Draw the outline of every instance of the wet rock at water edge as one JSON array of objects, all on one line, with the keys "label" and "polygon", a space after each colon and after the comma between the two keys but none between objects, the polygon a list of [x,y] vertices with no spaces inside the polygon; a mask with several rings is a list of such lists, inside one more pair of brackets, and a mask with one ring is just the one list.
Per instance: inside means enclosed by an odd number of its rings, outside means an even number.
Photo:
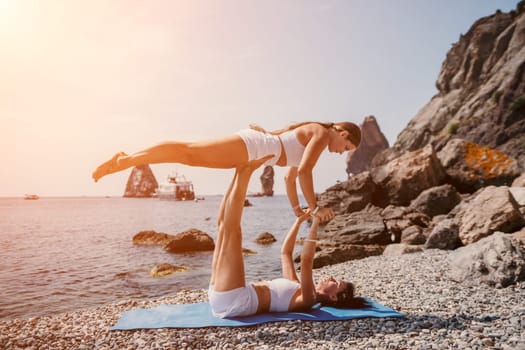
[{"label": "wet rock at water edge", "polygon": [[164,246],[170,242],[170,241],[176,236],[160,232],[157,232],[153,230],[144,230],[146,231],[141,231],[133,236],[132,240],[133,244],[138,245],[143,245],[150,246],[154,245],[159,246]]},{"label": "wet rock at water edge", "polygon": [[164,277],[170,275],[174,273],[187,271],[189,269],[186,267],[173,265],[168,263],[162,263],[153,267],[150,271],[150,275],[153,277]]},{"label": "wet rock at water edge", "polygon": [[212,238],[207,234],[197,229],[194,228],[178,234],[173,237],[173,238],[164,248],[167,252],[174,253],[182,253],[202,251],[213,251],[215,247],[215,244]]},{"label": "wet rock at water edge", "polygon": [[273,243],[277,241],[277,240],[271,233],[267,232],[263,232],[256,237],[255,242],[260,244],[265,245]]}]

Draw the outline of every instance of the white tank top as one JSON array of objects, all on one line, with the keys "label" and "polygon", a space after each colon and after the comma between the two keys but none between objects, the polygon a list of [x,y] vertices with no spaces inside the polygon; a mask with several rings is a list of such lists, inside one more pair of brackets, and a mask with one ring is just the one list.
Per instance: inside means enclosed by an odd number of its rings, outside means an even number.
[{"label": "white tank top", "polygon": [[296,291],[299,289],[300,285],[295,281],[283,278],[278,278],[268,282],[270,293],[270,312],[284,312],[288,311],[291,300]]},{"label": "white tank top", "polygon": [[295,128],[294,130],[290,130],[283,133],[279,135],[281,141],[286,155],[287,163],[286,165],[291,166],[295,166],[296,168],[300,164],[305,148],[298,140],[296,135]]}]

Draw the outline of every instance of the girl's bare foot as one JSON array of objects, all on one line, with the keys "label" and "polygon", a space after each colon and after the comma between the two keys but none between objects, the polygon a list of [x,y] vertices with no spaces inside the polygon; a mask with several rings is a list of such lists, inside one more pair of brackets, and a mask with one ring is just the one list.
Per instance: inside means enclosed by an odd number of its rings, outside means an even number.
[{"label": "girl's bare foot", "polygon": [[92,176],[96,183],[101,177],[119,171],[123,169],[119,163],[122,157],[128,156],[125,152],[120,152],[115,155],[109,160],[103,163],[93,172]]}]

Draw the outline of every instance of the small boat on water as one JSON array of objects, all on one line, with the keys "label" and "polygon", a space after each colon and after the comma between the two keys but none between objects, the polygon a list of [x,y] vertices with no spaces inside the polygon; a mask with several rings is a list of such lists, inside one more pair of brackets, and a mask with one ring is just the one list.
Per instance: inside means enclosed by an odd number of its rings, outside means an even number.
[{"label": "small boat on water", "polygon": [[162,200],[177,200],[182,201],[195,199],[195,195],[192,182],[184,177],[184,175],[180,175],[176,173],[174,176],[167,176],[167,182],[160,184],[156,192],[157,197]]},{"label": "small boat on water", "polygon": [[39,196],[35,194],[25,194],[24,197],[25,200],[38,200],[39,198]]}]

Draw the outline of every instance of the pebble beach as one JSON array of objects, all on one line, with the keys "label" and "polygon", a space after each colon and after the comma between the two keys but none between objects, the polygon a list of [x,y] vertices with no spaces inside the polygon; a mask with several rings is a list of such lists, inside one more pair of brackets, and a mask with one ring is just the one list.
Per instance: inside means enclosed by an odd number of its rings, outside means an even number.
[{"label": "pebble beach", "polygon": [[109,327],[115,323],[122,311],[140,307],[150,307],[165,303],[190,303],[206,301],[206,290],[188,290],[160,298],[135,301],[123,301],[105,306],[57,315],[0,321],[0,349],[525,349],[525,283],[517,284],[500,290],[475,281],[459,284],[452,281],[447,277],[449,266],[447,260],[449,251],[427,250],[423,252],[393,257],[377,256],[330,266],[315,270],[315,278],[333,275],[356,283],[357,294],[371,298],[404,314],[404,318],[371,318],[332,322],[293,321],[263,324],[258,326],[231,328],[167,329],[123,331],[109,331]]}]

